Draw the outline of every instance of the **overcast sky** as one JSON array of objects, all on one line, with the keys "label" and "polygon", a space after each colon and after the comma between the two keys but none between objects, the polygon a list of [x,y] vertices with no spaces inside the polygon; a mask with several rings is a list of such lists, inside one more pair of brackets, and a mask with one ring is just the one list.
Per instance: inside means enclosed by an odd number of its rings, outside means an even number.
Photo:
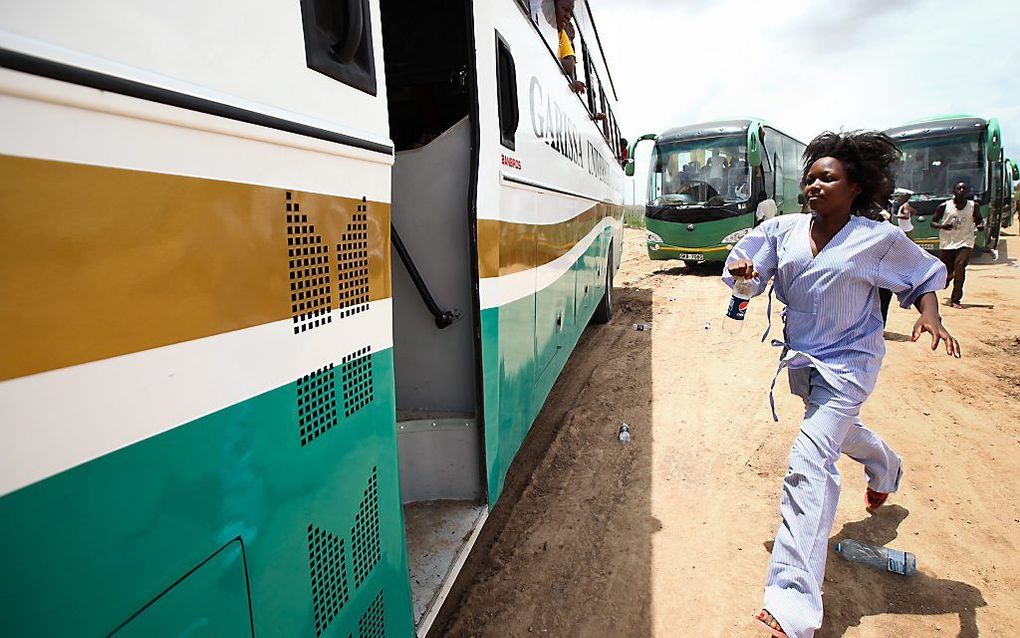
[{"label": "overcast sky", "polygon": [[[999,118],[1008,156],[1020,159],[1020,0],[1010,0],[590,0],[619,98],[618,118],[627,139],[675,126],[742,115],[760,116],[805,142],[824,129],[886,128],[932,115],[963,113]],[[640,176],[648,148],[638,156]]]}]

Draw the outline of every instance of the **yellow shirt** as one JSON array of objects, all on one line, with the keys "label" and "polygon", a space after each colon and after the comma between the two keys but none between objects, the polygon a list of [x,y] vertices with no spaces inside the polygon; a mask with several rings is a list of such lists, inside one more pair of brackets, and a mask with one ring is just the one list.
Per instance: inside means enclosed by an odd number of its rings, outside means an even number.
[{"label": "yellow shirt", "polygon": [[562,28],[559,32],[559,58],[562,59],[573,56],[576,56],[575,52],[569,38],[566,33]]}]

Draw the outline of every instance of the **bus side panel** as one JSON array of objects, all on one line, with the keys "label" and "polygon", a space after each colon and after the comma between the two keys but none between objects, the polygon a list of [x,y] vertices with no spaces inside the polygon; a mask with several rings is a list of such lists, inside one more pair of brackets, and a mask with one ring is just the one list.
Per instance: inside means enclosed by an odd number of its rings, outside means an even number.
[{"label": "bus side panel", "polygon": [[[146,119],[132,119],[51,103],[31,102],[0,91],[0,174],[0,328],[7,344],[0,368],[0,490],[1,636],[106,635],[121,627],[130,632],[166,610],[192,617],[192,628],[231,626],[239,634],[346,636],[384,627],[387,635],[410,636],[413,629],[397,465],[391,328],[389,218],[387,157],[369,163],[321,148],[312,152],[160,122],[174,108],[154,105]],[[234,158],[215,166],[251,181],[193,176],[192,156]],[[82,163],[82,157],[115,151],[123,168]],[[330,174],[310,192],[289,188],[289,180]],[[95,92],[94,101],[128,108],[129,98]],[[246,586],[250,599],[250,621],[237,604]],[[23,156],[44,148],[47,160]],[[40,90],[57,82],[32,80]],[[81,89],[60,86],[60,96]]]},{"label": "bus side panel", "polygon": [[[6,569],[0,590],[7,609],[0,621],[0,634],[9,636],[106,635],[140,611],[225,543],[242,541],[255,633],[268,636],[317,635],[347,636],[367,617],[385,624],[387,636],[413,635],[396,459],[392,384],[376,382],[373,404],[305,448],[299,444],[298,382],[285,385],[0,498],[0,552]],[[200,628],[217,606],[233,600],[226,592],[222,601],[196,599],[193,606],[176,608]],[[373,373],[378,381],[392,376],[391,350],[371,355]],[[231,635],[251,635],[247,613]],[[331,390],[342,397],[342,382],[338,377]]]},{"label": "bus side panel", "polygon": [[[476,205],[481,309],[480,324],[486,458],[490,504],[499,498],[508,469],[554,383],[604,292],[606,268],[618,266],[622,249],[622,172],[603,136],[592,121],[581,98],[571,92],[558,63],[522,10],[512,2],[473,4],[479,114],[479,162]],[[497,35],[509,48],[515,68],[519,117],[513,148],[501,143],[497,91]],[[611,244],[615,263],[606,262]]]},{"label": "bus side panel", "polygon": [[68,3],[61,0],[37,0],[31,3],[4,3],[0,35],[5,47],[23,49],[27,54],[94,69],[176,90],[329,129],[345,129],[384,144],[388,130],[381,30],[377,0],[369,0],[369,21],[377,90],[374,94],[354,88],[307,67],[301,2],[282,3],[271,0],[227,0],[213,4],[192,0],[169,4],[143,0],[91,0],[87,3]]}]

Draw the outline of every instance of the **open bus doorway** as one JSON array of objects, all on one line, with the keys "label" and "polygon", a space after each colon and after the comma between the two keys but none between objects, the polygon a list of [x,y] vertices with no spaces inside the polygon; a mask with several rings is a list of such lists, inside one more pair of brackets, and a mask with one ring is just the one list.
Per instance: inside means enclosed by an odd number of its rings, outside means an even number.
[{"label": "open bus doorway", "polygon": [[463,560],[484,520],[486,509],[482,436],[477,411],[478,377],[475,348],[474,276],[469,204],[472,154],[470,25],[467,2],[413,2],[380,0],[390,129],[395,148],[391,211],[395,245],[400,242],[404,250],[394,251],[392,272],[394,356],[400,477],[415,625],[424,634],[445,595],[444,586]]}]

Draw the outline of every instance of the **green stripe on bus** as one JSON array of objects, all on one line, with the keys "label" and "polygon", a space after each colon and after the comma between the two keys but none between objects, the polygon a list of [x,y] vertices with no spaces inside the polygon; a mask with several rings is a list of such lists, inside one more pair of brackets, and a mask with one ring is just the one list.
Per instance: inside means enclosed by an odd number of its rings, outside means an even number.
[{"label": "green stripe on bus", "polygon": [[[344,366],[336,364],[331,374],[288,384],[112,453],[0,498],[0,561],[5,566],[0,592],[6,610],[0,617],[0,636],[106,635],[118,628],[135,635],[162,617],[189,617],[198,631],[207,620],[221,632],[248,634],[248,618],[237,602],[250,600],[255,633],[264,636],[287,636],[356,635],[359,621],[382,614],[387,637],[414,635],[397,467],[392,350],[370,354],[371,396],[344,383]],[[355,370],[366,381],[368,365]],[[299,415],[307,420],[303,434]]]}]

